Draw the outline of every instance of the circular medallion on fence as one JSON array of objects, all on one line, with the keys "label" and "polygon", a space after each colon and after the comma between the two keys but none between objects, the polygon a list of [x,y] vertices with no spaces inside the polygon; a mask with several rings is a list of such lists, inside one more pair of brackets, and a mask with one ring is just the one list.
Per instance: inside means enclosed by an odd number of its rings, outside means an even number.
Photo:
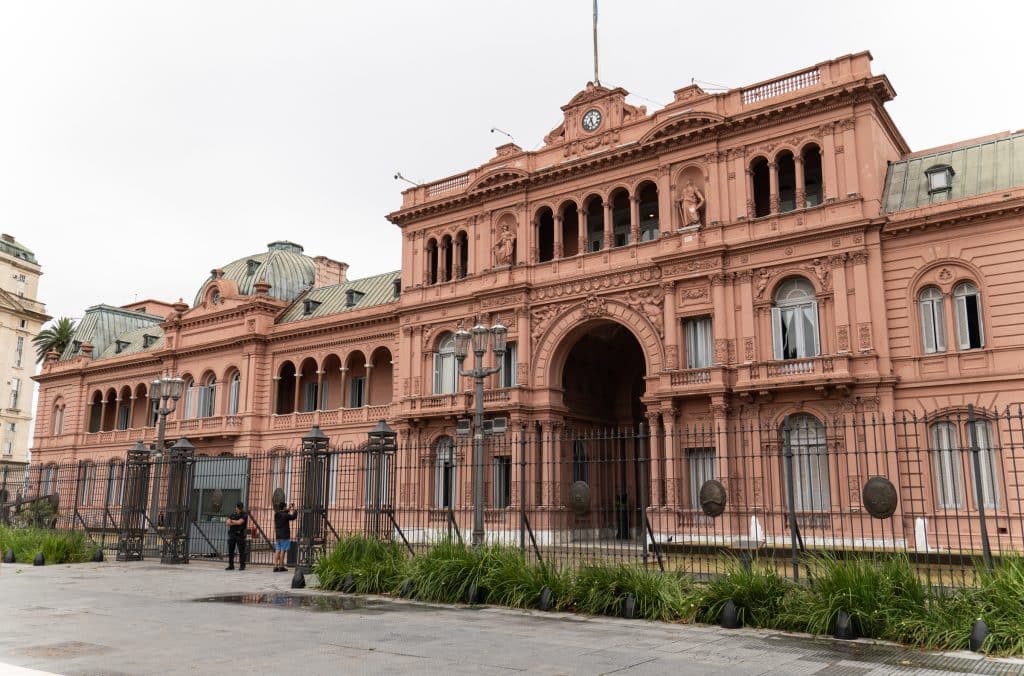
[{"label": "circular medallion on fence", "polygon": [[279,487],[274,489],[272,496],[272,505],[276,508],[277,505],[283,502],[285,502],[286,498],[283,488]]},{"label": "circular medallion on fence", "polygon": [[590,508],[590,488],[587,482],[583,481],[575,481],[570,488],[569,506],[576,514],[581,516],[589,512]]},{"label": "circular medallion on fence", "polygon": [[709,516],[715,517],[721,515],[724,511],[726,505],[727,499],[726,489],[722,483],[713,479],[704,482],[699,491],[699,500],[702,510]]},{"label": "circular medallion on fence", "polygon": [[223,506],[223,494],[222,490],[218,488],[213,491],[211,495],[211,511],[218,513],[220,512]]},{"label": "circular medallion on fence", "polygon": [[883,476],[873,476],[864,485],[862,499],[864,506],[871,516],[878,519],[887,519],[893,515],[898,504],[898,497],[896,488],[893,483]]}]

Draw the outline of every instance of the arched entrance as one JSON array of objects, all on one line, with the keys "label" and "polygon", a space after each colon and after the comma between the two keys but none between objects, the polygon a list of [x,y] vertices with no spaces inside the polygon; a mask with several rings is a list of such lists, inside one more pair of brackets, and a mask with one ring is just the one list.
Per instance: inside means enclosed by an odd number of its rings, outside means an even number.
[{"label": "arched entrance", "polygon": [[641,344],[627,326],[608,319],[599,319],[588,323],[568,336],[561,379],[567,438],[561,446],[561,463],[567,470],[569,486],[584,481],[589,492],[589,511],[578,515],[573,525],[577,537],[631,539],[639,525],[635,512],[639,506],[640,464],[636,460],[649,452],[638,443],[637,430],[644,413],[642,399],[645,387],[646,362]]},{"label": "arched entrance", "polygon": [[641,398],[644,392],[645,361],[642,347],[630,330],[621,324],[608,320],[597,320],[586,327],[569,349],[562,370],[561,378],[564,406],[568,409],[567,418],[573,427],[581,429],[635,427],[642,419],[643,409]]}]

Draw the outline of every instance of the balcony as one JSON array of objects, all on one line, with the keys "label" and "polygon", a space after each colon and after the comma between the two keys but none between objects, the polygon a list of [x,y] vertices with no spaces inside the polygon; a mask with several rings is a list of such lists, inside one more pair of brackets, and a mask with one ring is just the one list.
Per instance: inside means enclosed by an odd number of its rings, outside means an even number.
[{"label": "balcony", "polygon": [[[419,415],[440,415],[461,414],[470,412],[473,407],[473,395],[472,390],[458,393],[428,395],[408,398],[403,401],[402,414],[408,417],[419,417]],[[522,391],[519,387],[484,389],[484,410],[499,410],[516,407],[521,403]]]},{"label": "balcony", "polygon": [[391,419],[392,404],[380,405],[295,413],[275,415],[271,416],[271,430],[294,430],[307,431],[316,424],[322,427],[334,427],[339,425],[356,424],[362,425],[371,424],[382,419]]},{"label": "balcony", "polygon": [[693,369],[686,369],[666,372],[662,377],[662,386],[669,386],[672,390],[698,393],[720,390],[726,386],[726,370],[724,366],[719,365],[705,368]]},{"label": "balcony", "polygon": [[770,388],[811,386],[820,391],[838,390],[845,391],[855,380],[849,370],[849,357],[845,355],[830,355],[795,359],[754,362],[739,366],[738,377],[735,389],[740,392]]}]

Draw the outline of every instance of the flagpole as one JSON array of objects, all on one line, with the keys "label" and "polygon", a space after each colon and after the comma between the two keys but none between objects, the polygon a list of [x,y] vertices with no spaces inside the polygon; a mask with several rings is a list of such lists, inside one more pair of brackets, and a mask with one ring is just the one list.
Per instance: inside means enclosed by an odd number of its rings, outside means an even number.
[{"label": "flagpole", "polygon": [[594,70],[594,81],[595,85],[600,85],[598,70],[598,38],[597,33],[598,11],[598,0],[594,0],[593,5],[593,48]]}]

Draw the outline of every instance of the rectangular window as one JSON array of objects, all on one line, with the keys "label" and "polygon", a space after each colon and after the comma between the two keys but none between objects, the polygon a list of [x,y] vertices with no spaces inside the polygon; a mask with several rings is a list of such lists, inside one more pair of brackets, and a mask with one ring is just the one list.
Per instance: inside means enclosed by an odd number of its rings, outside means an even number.
[{"label": "rectangular window", "polygon": [[513,342],[508,343],[500,365],[499,379],[500,387],[505,388],[513,387],[517,385],[516,374],[517,365],[516,344]]},{"label": "rectangular window", "polygon": [[130,409],[127,404],[121,404],[118,409],[117,418],[116,429],[120,430],[124,430],[128,429],[129,421],[129,413]]},{"label": "rectangular window", "polygon": [[118,463],[111,462],[108,466],[108,472],[105,502],[108,505],[120,503],[120,484],[122,479],[121,474],[124,468]]},{"label": "rectangular window", "polygon": [[366,457],[368,465],[365,475],[365,507],[386,507],[390,506],[390,493],[389,489],[392,458],[391,454],[375,453],[368,453]]},{"label": "rectangular window", "polygon": [[9,432],[15,432],[16,430],[16,423],[12,422],[7,422],[9,423],[5,423],[5,430]]},{"label": "rectangular window", "polygon": [[22,367],[22,362],[24,346],[24,336],[18,336],[17,338],[15,354],[15,361],[14,366],[18,367]]},{"label": "rectangular window", "polygon": [[11,379],[10,383],[11,387],[10,396],[10,404],[9,408],[14,409],[18,409],[20,390],[20,379],[16,377]]},{"label": "rectangular window", "polygon": [[12,441],[5,440],[2,447],[3,449],[3,455],[12,455],[13,451],[13,445]]},{"label": "rectangular window", "polygon": [[587,450],[585,442],[581,440],[575,440],[573,444],[572,469],[573,483],[580,481],[587,482],[589,473]]},{"label": "rectangular window", "polygon": [[715,450],[712,446],[707,448],[692,448],[686,449],[686,457],[688,473],[690,505],[691,509],[701,509],[699,497],[700,490],[705,482],[715,478]]},{"label": "rectangular window", "polygon": [[92,503],[96,472],[96,466],[90,463],[80,468],[81,476],[81,491],[79,504],[83,507]]},{"label": "rectangular window", "polygon": [[941,294],[936,297],[921,298],[920,305],[923,344],[925,353],[940,353],[946,351],[944,315]]},{"label": "rectangular window", "polygon": [[774,355],[776,360],[800,359],[818,356],[820,352],[819,342],[817,302],[793,306],[772,308]]},{"label": "rectangular window", "polygon": [[439,352],[434,354],[434,381],[433,394],[446,394],[456,392],[457,386],[457,363],[455,357],[454,352]]},{"label": "rectangular window", "polygon": [[957,323],[957,331],[958,345],[960,350],[983,348],[983,336],[979,300],[979,296],[975,293],[955,296]]},{"label": "rectangular window", "polygon": [[319,394],[320,402],[319,410],[327,410],[329,407],[329,403],[328,390],[329,382],[325,380],[320,385],[320,390]]},{"label": "rectangular window", "polygon": [[493,496],[493,506],[496,508],[508,508],[511,504],[511,489],[512,461],[510,456],[495,456],[494,461]]},{"label": "rectangular window", "polygon": [[237,415],[239,410],[240,392],[240,379],[234,378],[230,381],[229,392],[229,396],[228,415]]},{"label": "rectangular window", "polygon": [[189,383],[185,390],[184,401],[181,413],[181,419],[190,419],[195,417],[195,411],[194,407],[196,395],[195,394],[195,387],[193,383]]},{"label": "rectangular window", "polygon": [[455,493],[455,465],[454,448],[448,444],[439,445],[435,465],[435,507],[441,508],[454,507]]},{"label": "rectangular window", "polygon": [[304,386],[302,408],[302,412],[310,412],[316,410],[317,406],[318,390],[318,384],[315,382],[307,382]]},{"label": "rectangular window", "polygon": [[706,316],[697,318],[688,319],[684,321],[684,327],[686,343],[686,368],[691,369],[706,368],[712,366],[713,358],[712,327],[711,318]]},{"label": "rectangular window", "polygon": [[937,423],[932,428],[932,452],[934,460],[934,479],[937,502],[941,508],[959,508],[963,506],[963,484],[960,449],[956,427],[950,423]]},{"label": "rectangular window", "polygon": [[336,506],[338,495],[338,480],[339,453],[331,453],[329,457],[328,470],[328,506]]},{"label": "rectangular window", "polygon": [[973,433],[972,448],[975,443],[979,451],[980,476],[976,475],[973,458],[970,458],[971,475],[975,486],[973,496],[976,501],[980,498],[985,508],[994,509],[999,508],[998,471],[998,460],[993,442],[991,426],[988,421],[976,421],[972,424],[968,422],[968,432]]},{"label": "rectangular window", "polygon": [[350,408],[357,408],[365,406],[365,376],[360,376],[358,377],[353,377],[350,382]]}]

